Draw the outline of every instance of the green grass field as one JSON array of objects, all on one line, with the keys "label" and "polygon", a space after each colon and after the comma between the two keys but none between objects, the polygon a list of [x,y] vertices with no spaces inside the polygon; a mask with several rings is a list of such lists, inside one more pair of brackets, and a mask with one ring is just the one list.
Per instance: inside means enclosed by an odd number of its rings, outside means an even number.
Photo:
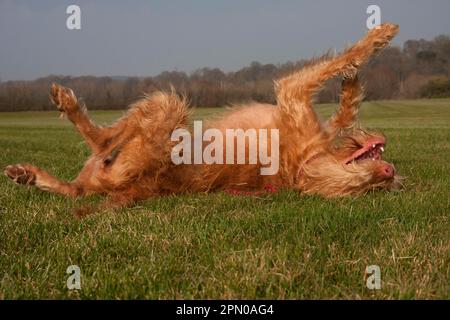
[{"label": "green grass field", "polygon": [[[152,199],[131,208],[115,212],[100,212],[81,220],[74,219],[71,209],[82,204],[100,201],[100,196],[74,201],[55,195],[15,185],[5,177],[0,178],[0,299],[33,299],[37,298],[76,299],[171,299],[175,298],[310,299],[450,299],[450,99],[427,100],[365,103],[362,107],[362,123],[365,127],[382,129],[388,139],[385,158],[394,163],[399,173],[407,177],[404,191],[391,193],[371,193],[361,197],[326,200],[319,197],[306,197],[290,191],[259,197],[235,197],[224,193],[191,195]],[[59,120],[57,111],[34,113],[0,113],[0,166],[23,162],[33,163],[64,179],[74,179],[88,153],[86,146],[67,120]],[[370,265],[378,265],[381,271],[382,287],[379,291],[366,288],[365,268]],[[81,290],[67,290],[68,265],[78,265],[81,269]],[[99,111],[90,113],[99,123],[107,123],[120,116],[120,112]],[[197,109],[195,119],[218,112],[223,109]],[[336,106],[323,104],[317,108],[322,116],[329,115]]]}]

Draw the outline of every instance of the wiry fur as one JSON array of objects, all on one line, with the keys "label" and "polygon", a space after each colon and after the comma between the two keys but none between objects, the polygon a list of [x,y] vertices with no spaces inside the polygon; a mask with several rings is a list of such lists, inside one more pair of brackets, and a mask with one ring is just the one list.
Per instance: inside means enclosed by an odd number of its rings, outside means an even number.
[{"label": "wiry fur", "polygon": [[[368,133],[355,127],[360,103],[362,99],[362,88],[357,77],[357,70],[376,52],[385,47],[397,32],[398,26],[385,24],[368,32],[365,38],[335,57],[325,57],[286,77],[275,82],[277,105],[251,104],[235,108],[221,118],[210,121],[207,126],[218,129],[224,133],[226,129],[280,129],[280,169],[277,175],[265,176],[260,174],[261,164],[249,165],[201,165],[173,164],[170,155],[174,144],[169,137],[176,128],[188,128],[189,113],[186,100],[179,97],[173,90],[169,93],[157,92],[143,98],[133,105],[125,116],[109,127],[99,127],[89,120],[84,107],[79,104],[72,90],[53,84],[50,97],[60,110],[72,121],[93,152],[78,177],[73,182],[63,182],[38,168],[27,164],[8,166],[4,172],[17,183],[37,186],[38,188],[72,197],[78,197],[96,193],[110,195],[105,205],[116,207],[131,204],[136,201],[159,195],[192,192],[207,192],[235,188],[249,190],[262,190],[269,184],[278,187],[296,189],[305,194],[318,194],[329,197],[363,193],[373,189],[390,189],[400,187],[399,178],[394,173],[393,166],[379,159],[356,161],[351,156],[376,140],[384,146],[385,137],[377,133]],[[336,114],[324,124],[320,122],[312,107],[312,97],[327,80],[338,76],[343,78],[342,93],[340,107]]]}]

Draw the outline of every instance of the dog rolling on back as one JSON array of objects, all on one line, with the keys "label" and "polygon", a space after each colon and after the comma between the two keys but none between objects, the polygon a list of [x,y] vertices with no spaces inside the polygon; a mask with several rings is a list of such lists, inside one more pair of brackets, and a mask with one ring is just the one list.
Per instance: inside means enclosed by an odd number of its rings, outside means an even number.
[{"label": "dog rolling on back", "polygon": [[[33,185],[44,190],[72,197],[79,197],[91,194],[107,194],[106,207],[120,207],[155,196],[193,192],[208,192],[232,189],[257,191],[262,190],[269,184],[275,187],[295,189],[304,194],[319,194],[326,197],[357,195],[376,189],[396,189],[402,186],[393,165],[381,159],[387,140],[381,133],[369,132],[356,127],[358,112],[363,93],[357,75],[358,69],[375,53],[387,46],[399,29],[396,25],[384,24],[372,30],[361,40],[337,56],[323,58],[286,77],[275,82],[277,105],[267,105],[254,103],[237,107],[220,118],[209,122],[207,127],[217,129],[224,133],[226,129],[279,129],[279,171],[275,175],[260,175],[261,163],[250,164],[174,164],[171,160],[171,153],[175,143],[170,136],[175,129],[189,129],[189,110],[185,99],[180,98],[174,91],[168,93],[156,92],[143,98],[134,104],[125,116],[109,127],[100,127],[89,120],[85,108],[79,104],[72,90],[55,84],[51,88],[50,98],[75,126],[93,152],[76,179],[71,182],[63,182],[37,167],[27,164],[9,165],[4,173],[18,184]],[[325,123],[320,122],[312,106],[312,99],[326,81],[335,77],[342,77],[342,92],[339,110]]]}]

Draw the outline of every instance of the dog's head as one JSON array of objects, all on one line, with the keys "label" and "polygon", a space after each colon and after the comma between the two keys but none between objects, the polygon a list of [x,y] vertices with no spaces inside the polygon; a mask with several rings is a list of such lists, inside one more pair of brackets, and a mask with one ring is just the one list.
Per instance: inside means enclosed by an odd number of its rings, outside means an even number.
[{"label": "dog's head", "polygon": [[401,188],[401,182],[402,178],[396,174],[396,170],[393,164],[387,162],[382,159],[383,153],[386,148],[386,137],[380,133],[370,133],[361,129],[358,129],[343,133],[330,142],[329,151],[317,156],[304,165],[302,173],[304,177],[301,182],[303,190],[308,193],[318,193],[327,196],[336,196],[356,194],[361,194],[370,190],[381,189],[389,190]]}]

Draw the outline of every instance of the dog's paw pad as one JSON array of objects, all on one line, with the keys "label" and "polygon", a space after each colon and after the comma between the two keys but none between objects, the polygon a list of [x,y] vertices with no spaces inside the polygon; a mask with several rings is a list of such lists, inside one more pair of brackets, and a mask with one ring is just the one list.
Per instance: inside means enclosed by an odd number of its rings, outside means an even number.
[{"label": "dog's paw pad", "polygon": [[56,106],[59,111],[69,113],[76,111],[78,108],[77,99],[74,93],[71,89],[58,85],[54,83],[51,88],[50,95],[50,99]]},{"label": "dog's paw pad", "polygon": [[22,165],[10,165],[5,168],[4,172],[6,176],[7,176],[15,182],[15,183],[25,185],[34,185],[35,183],[36,178],[35,174],[30,171],[25,169]]}]

